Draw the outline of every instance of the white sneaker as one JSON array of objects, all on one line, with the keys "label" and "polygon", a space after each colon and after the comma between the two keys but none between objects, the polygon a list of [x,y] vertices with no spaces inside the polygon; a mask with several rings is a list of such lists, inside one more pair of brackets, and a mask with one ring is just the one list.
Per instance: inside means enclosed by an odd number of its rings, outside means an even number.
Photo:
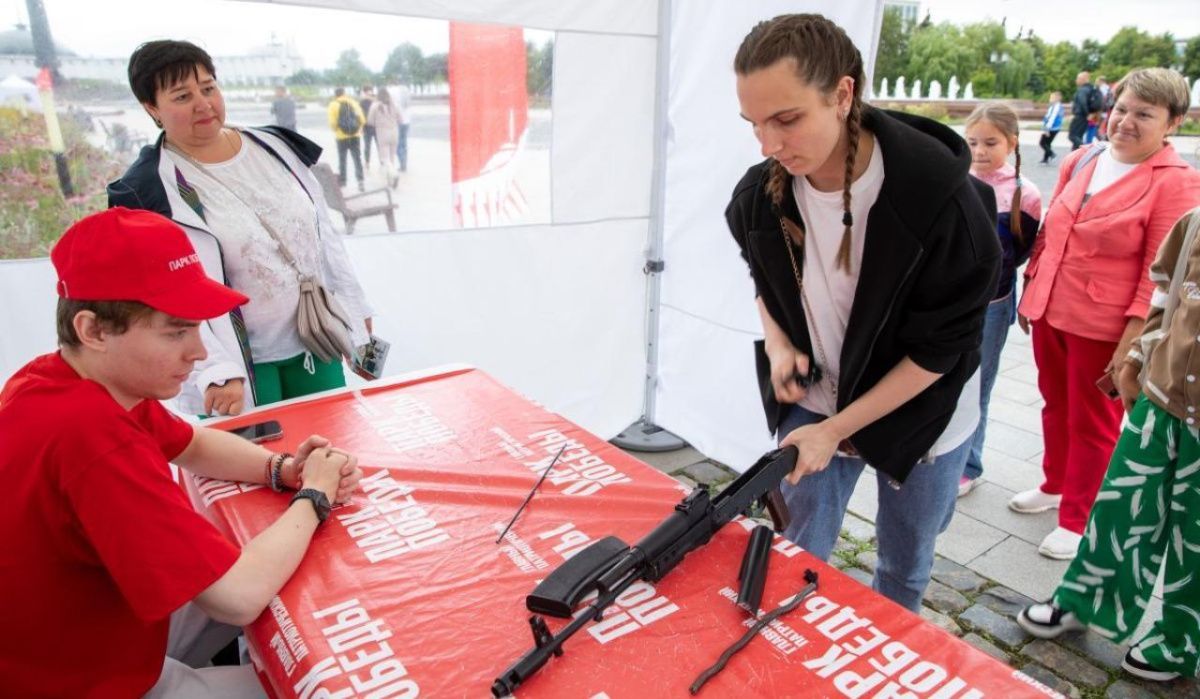
[{"label": "white sneaker", "polygon": [[1140,649],[1135,646],[1130,648],[1124,658],[1121,665],[1126,672],[1145,680],[1160,682],[1168,682],[1178,678],[1180,674],[1173,671],[1161,670],[1149,664],[1146,660]]},{"label": "white sneaker", "polygon": [[1062,494],[1049,494],[1044,492],[1039,488],[1023,491],[1014,495],[1008,503],[1009,508],[1016,512],[1026,514],[1038,513],[1058,508],[1062,499]]},{"label": "white sneaker", "polygon": [[1029,606],[1021,610],[1016,619],[1019,625],[1030,634],[1038,638],[1045,639],[1055,638],[1064,632],[1082,629],[1082,625],[1073,613],[1065,611],[1048,602]]},{"label": "white sneaker", "polygon": [[1060,560],[1070,560],[1074,558],[1083,537],[1079,534],[1061,527],[1057,527],[1045,537],[1038,548],[1039,553],[1049,558]]}]

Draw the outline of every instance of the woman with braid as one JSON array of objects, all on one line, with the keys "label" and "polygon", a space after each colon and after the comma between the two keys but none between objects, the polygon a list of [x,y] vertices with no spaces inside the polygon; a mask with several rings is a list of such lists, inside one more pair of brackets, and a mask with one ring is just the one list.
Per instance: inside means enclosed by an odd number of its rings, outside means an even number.
[{"label": "woman with braid", "polygon": [[[960,497],[970,492],[978,483],[983,471],[982,459],[988,408],[999,365],[1000,355],[1008,334],[1009,327],[1016,319],[1016,270],[1028,259],[1041,217],[1041,195],[1035,184],[1021,178],[1021,154],[1018,146],[1019,126],[1017,113],[1005,103],[981,103],[968,117],[965,124],[965,138],[972,155],[971,174],[993,188],[997,206],[997,233],[1003,261],[999,287],[986,312],[981,348],[981,380],[980,417],[958,491]],[[1015,166],[1007,163],[1010,155],[1015,157]]]},{"label": "woman with braid", "polygon": [[734,60],[741,116],[752,126],[766,160],[750,169],[736,187],[725,215],[754,281],[765,338],[758,346],[759,380],[769,425],[783,444],[798,447],[797,466],[781,486],[793,519],[785,536],[825,560],[837,539],[851,493],[865,465],[875,468],[879,499],[877,523],[879,560],[872,587],[901,605],[916,611],[929,580],[936,536],[948,526],[979,411],[979,348],[985,310],[996,290],[1001,258],[990,214],[968,173],[972,158],[963,140],[947,127],[928,119],[870,108],[862,102],[864,75],[861,54],[842,29],[820,15],[795,13],[760,23],[746,36]]}]

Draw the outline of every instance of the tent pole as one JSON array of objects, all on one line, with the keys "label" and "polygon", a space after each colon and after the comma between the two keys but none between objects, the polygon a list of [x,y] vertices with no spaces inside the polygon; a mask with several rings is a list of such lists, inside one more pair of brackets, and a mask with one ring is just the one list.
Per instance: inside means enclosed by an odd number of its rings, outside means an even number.
[{"label": "tent pole", "polygon": [[669,86],[671,50],[671,8],[673,0],[659,0],[659,9],[654,130],[654,166],[652,176],[651,209],[652,213],[644,272],[647,276],[646,311],[646,364],[643,411],[642,417],[612,440],[615,445],[632,451],[653,452],[669,451],[687,446],[683,440],[655,424],[656,390],[658,375],[658,361],[661,290],[661,275],[665,265],[663,259],[665,210],[666,166],[666,145],[668,133]]}]

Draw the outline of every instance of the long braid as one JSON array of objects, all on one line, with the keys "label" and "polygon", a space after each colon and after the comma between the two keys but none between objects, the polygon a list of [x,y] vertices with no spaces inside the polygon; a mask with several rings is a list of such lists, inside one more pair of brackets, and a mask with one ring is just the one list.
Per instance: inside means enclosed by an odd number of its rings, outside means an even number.
[{"label": "long braid", "polygon": [[803,227],[782,213],[783,200],[790,181],[791,176],[778,161],[771,161],[766,189],[772,204],[779,213],[779,217],[783,228],[793,242],[803,251],[805,239],[805,231]]},{"label": "long braid", "polygon": [[837,267],[844,269],[847,274],[851,274],[851,250],[853,219],[851,207],[852,202],[851,189],[854,177],[854,169],[858,151],[862,109],[858,91],[855,90],[847,117],[848,144],[843,189],[843,216],[844,232],[836,260]]},{"label": "long braid", "polygon": [[1019,144],[1015,149],[1015,163],[1016,185],[1013,196],[1010,212],[1010,231],[1019,244],[1024,245],[1024,237],[1022,232],[1021,217],[1022,182],[1021,175],[1021,156]]}]

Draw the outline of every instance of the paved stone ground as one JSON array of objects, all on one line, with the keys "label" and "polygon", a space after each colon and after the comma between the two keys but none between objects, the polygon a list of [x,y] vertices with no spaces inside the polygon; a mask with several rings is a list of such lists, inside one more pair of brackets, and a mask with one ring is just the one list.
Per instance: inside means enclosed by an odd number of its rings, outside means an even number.
[{"label": "paved stone ground", "polygon": [[[955,517],[936,545],[938,556],[922,613],[929,621],[1070,697],[1125,699],[1161,697],[1200,698],[1200,682],[1192,678],[1165,684],[1140,682],[1119,669],[1125,649],[1091,632],[1068,634],[1053,641],[1034,640],[1022,631],[1013,619],[1025,604],[1050,597],[1068,563],[1046,559],[1035,551],[1042,538],[1056,526],[1056,514],[1019,515],[1008,510],[1007,501],[1014,492],[1040,485],[1042,444],[1040,417],[1041,401],[1028,337],[1014,325],[1002,354],[1000,372],[991,401],[984,464],[984,483],[959,500]],[[858,482],[831,564],[868,586],[875,563],[875,480],[870,474]],[[632,453],[636,457],[692,487],[697,481],[721,486],[737,474],[689,447],[675,451],[655,454]],[[1156,618],[1161,608],[1161,594],[1155,594],[1146,619]]]}]

